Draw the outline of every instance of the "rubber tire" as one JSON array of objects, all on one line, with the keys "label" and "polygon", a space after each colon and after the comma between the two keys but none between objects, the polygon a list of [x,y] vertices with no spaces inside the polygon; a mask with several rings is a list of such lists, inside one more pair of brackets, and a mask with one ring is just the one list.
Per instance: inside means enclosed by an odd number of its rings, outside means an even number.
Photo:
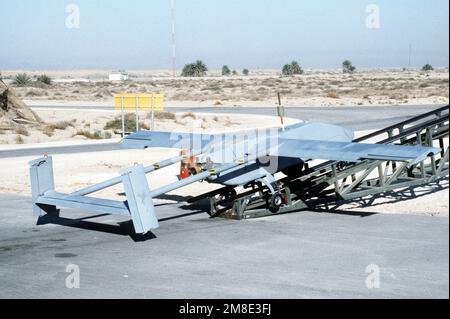
[{"label": "rubber tire", "polygon": [[237,191],[236,193],[235,189],[229,189],[219,195],[222,197],[229,198],[233,197],[236,197],[237,195]]},{"label": "rubber tire", "polygon": [[284,202],[283,196],[279,193],[276,193],[272,195],[271,199],[270,204],[272,211],[279,211]]}]

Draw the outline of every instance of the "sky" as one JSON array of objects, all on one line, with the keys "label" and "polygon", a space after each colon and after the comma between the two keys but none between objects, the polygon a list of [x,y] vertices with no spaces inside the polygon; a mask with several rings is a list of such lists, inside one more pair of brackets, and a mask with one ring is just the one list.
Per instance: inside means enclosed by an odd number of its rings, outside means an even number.
[{"label": "sky", "polygon": [[[343,60],[350,59],[358,68],[408,67],[411,46],[411,66],[418,67],[428,63],[434,66],[449,66],[449,0],[206,0],[205,0],[175,0],[177,70],[185,64],[201,59],[212,69],[217,69],[225,64],[234,69],[279,69],[284,64],[296,59],[305,69],[332,69],[340,67]],[[168,69],[172,68],[171,19],[170,0],[0,0],[0,70],[115,69]],[[66,11],[71,3],[79,7],[79,20],[74,19],[73,10]]]}]

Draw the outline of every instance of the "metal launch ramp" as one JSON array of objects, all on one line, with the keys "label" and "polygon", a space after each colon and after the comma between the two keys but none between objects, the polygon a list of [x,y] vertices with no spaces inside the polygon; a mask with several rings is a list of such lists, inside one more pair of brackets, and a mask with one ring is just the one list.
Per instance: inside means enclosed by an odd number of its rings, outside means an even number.
[{"label": "metal launch ramp", "polygon": [[240,190],[228,187],[193,198],[189,202],[194,202],[204,198],[210,198],[211,207],[210,214],[213,218],[219,216],[236,219],[247,219],[322,207],[329,208],[331,204],[338,205],[350,200],[428,184],[443,178],[449,174],[449,148],[445,139],[449,137],[449,105],[385,128],[358,138],[353,142],[368,142],[382,144],[439,146],[443,151],[436,156],[431,157],[410,168],[407,162],[401,162],[381,160],[368,160],[358,163],[334,162],[330,161],[314,165],[306,164],[303,170],[298,172],[292,177],[286,177],[277,181],[284,196],[284,204],[277,212],[270,209],[270,193],[263,185],[256,183],[249,185],[239,194]]}]

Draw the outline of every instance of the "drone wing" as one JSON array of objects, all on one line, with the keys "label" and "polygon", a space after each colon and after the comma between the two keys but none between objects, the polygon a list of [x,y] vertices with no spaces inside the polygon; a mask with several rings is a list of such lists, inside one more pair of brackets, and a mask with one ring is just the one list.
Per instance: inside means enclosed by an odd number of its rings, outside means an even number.
[{"label": "drone wing", "polygon": [[410,167],[422,161],[427,157],[439,153],[441,149],[432,147],[412,146],[385,144],[369,144],[346,142],[333,142],[309,140],[304,140],[282,139],[277,147],[272,150],[272,155],[284,157],[300,158],[304,160],[313,159],[353,162],[369,159],[374,160],[381,160],[404,161],[409,162]]}]

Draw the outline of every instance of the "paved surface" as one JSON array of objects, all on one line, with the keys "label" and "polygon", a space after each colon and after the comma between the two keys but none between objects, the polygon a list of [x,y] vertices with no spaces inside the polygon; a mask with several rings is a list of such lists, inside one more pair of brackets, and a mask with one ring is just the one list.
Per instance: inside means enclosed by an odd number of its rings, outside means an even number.
[{"label": "paved surface", "polygon": [[[247,221],[212,219],[200,212],[204,207],[183,208],[178,205],[159,206],[157,210],[162,226],[144,241],[134,241],[129,235],[130,229],[127,225],[117,226],[120,219],[109,217],[80,221],[52,220],[69,226],[50,224],[34,226],[36,219],[30,215],[30,198],[0,194],[1,207],[0,219],[0,298],[35,298],[187,298],[417,298],[449,298],[449,229],[448,218],[401,215],[357,215],[305,212]],[[66,289],[66,266],[74,263],[80,268],[80,289]],[[380,289],[366,288],[366,267],[373,264],[380,268]],[[82,216],[70,211],[64,211],[62,217],[78,218]],[[102,226],[99,222],[109,223]]]},{"label": "paved surface", "polygon": [[[286,107],[286,116],[307,121],[315,121],[335,124],[345,126],[354,130],[367,130],[385,127],[443,106],[445,105],[403,105],[399,106],[363,106],[341,107]],[[277,115],[275,107],[172,107],[168,107],[167,110],[173,112],[187,112],[210,113],[233,113],[244,114]],[[32,106],[33,109],[45,108],[56,109],[74,109],[107,110],[111,110],[113,107],[101,106],[43,106]]]},{"label": "paved surface", "polygon": [[[349,107],[288,107],[286,115],[290,117],[310,121],[330,123],[347,127],[356,131],[363,130],[379,129],[403,121],[407,119],[438,108],[440,105],[431,105],[427,106],[371,106]],[[110,151],[120,149],[116,142],[110,144],[56,147],[50,147],[38,149],[25,149],[13,151],[0,151],[0,158],[16,157],[21,156],[39,156],[45,153],[52,154],[67,154],[83,152],[87,152]],[[184,108],[168,108],[169,111],[176,112],[187,112],[188,110],[192,112],[215,113],[229,113],[271,115],[276,115],[276,108],[264,107],[237,107],[233,108],[227,107],[194,107],[188,109]],[[33,106],[34,109],[44,108],[65,109],[112,109],[109,107],[93,107],[59,106],[55,107],[45,106]]]}]

